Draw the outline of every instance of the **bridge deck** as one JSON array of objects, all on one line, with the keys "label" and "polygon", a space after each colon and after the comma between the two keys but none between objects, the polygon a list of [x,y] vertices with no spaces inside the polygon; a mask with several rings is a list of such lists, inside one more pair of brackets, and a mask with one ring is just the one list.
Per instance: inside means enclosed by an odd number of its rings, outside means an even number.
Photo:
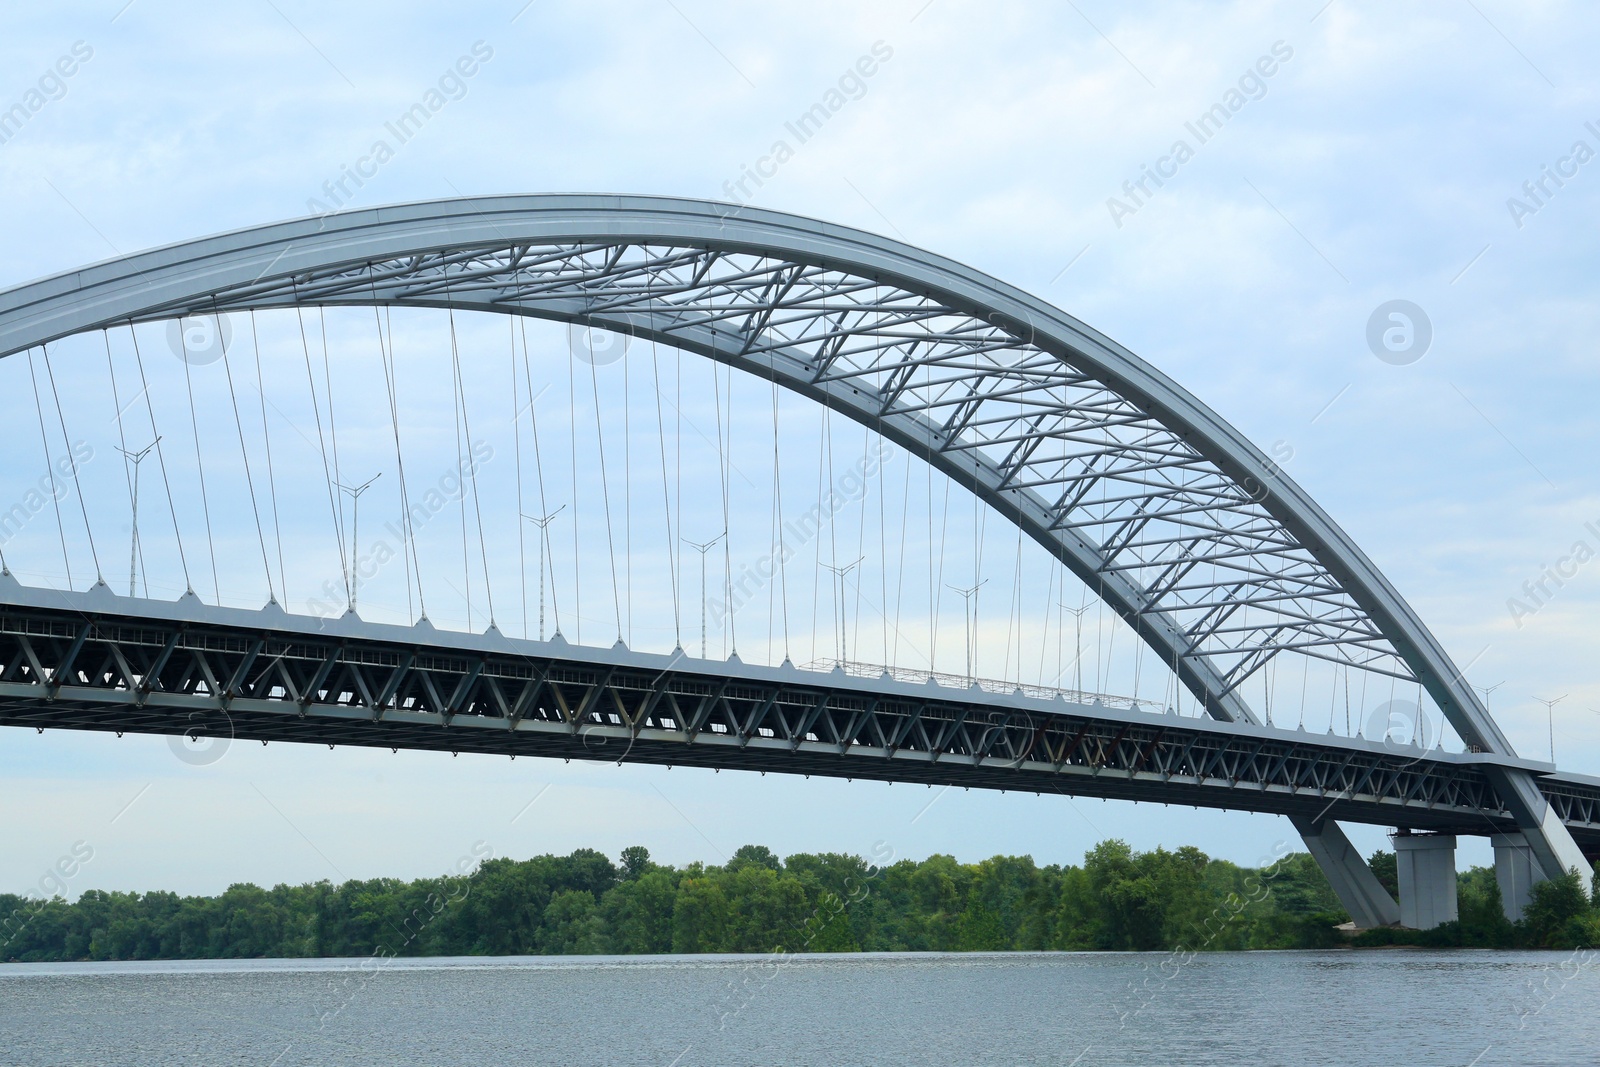
[{"label": "bridge deck", "polygon": [[175,603],[118,597],[102,586],[83,594],[29,588],[0,576],[0,725],[167,734],[662,764],[936,784],[1214,807],[1467,834],[1506,832],[1516,828],[1484,769],[1501,765],[1531,771],[1586,853],[1600,852],[1600,780],[1555,773],[1549,764],[1477,753],[1458,753],[1015,694],[753,665],[505,637],[290,615],[274,606],[258,611],[209,607],[190,595]]}]

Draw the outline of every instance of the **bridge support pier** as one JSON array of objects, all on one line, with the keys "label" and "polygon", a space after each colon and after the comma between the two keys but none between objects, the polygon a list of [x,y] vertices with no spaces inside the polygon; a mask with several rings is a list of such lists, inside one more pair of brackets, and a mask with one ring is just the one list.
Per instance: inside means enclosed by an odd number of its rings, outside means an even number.
[{"label": "bridge support pier", "polygon": [[1403,927],[1421,930],[1430,929],[1458,919],[1458,902],[1455,858],[1456,836],[1447,834],[1415,834],[1399,833],[1393,837],[1400,893],[1400,922]]},{"label": "bridge support pier", "polygon": [[1501,894],[1503,910],[1507,919],[1514,922],[1522,918],[1526,907],[1531,901],[1533,885],[1544,880],[1534,851],[1524,833],[1491,835],[1494,853],[1496,881]]},{"label": "bridge support pier", "polygon": [[1532,775],[1525,771],[1489,765],[1485,770],[1497,792],[1510,810],[1536,863],[1537,875],[1533,881],[1557,878],[1575,869],[1585,894],[1593,891],[1593,869],[1554,809],[1542,793]]},{"label": "bridge support pier", "polygon": [[1401,909],[1351,843],[1336,822],[1293,819],[1293,823],[1341,902],[1358,928],[1366,929],[1395,924],[1401,921]]}]

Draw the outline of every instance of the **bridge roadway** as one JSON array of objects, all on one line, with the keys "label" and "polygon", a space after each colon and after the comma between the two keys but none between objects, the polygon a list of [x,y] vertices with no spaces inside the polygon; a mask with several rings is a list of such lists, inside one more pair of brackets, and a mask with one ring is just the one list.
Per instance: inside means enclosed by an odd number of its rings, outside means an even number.
[{"label": "bridge roadway", "polygon": [[1264,812],[1289,816],[1302,823],[1336,820],[1468,835],[1516,832],[1516,823],[1494,785],[1496,768],[1527,770],[1587,855],[1600,854],[1600,779],[1556,772],[1551,764],[1485,753],[1451,753],[1367,740],[1009,693],[687,657],[483,634],[290,615],[273,604],[259,611],[208,606],[190,594],[175,603],[122,597],[102,585],[84,594],[30,588],[0,574],[0,725],[216,737],[676,765],[1012,790]]}]

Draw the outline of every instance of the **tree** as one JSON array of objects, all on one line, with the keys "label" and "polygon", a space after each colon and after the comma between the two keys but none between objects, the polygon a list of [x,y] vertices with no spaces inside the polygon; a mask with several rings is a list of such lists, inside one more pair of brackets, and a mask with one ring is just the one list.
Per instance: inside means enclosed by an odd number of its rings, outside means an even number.
[{"label": "tree", "polygon": [[781,871],[783,866],[779,858],[768,847],[761,845],[746,845],[739,847],[726,865],[726,870],[731,873],[752,865],[762,867],[775,872]]},{"label": "tree", "polygon": [[1400,894],[1399,887],[1397,861],[1394,853],[1380,850],[1372,854],[1368,861],[1369,866],[1379,881],[1392,897],[1398,900]]},{"label": "tree", "polygon": [[1556,949],[1582,947],[1578,942],[1587,940],[1587,933],[1581,920],[1589,913],[1590,900],[1583,890],[1577,871],[1573,869],[1563,876],[1534,885],[1521,925],[1531,947]]},{"label": "tree", "polygon": [[605,950],[604,923],[597,911],[596,901],[590,892],[576,889],[556,892],[545,910],[544,931],[539,943],[543,953],[554,955],[599,954]]},{"label": "tree", "polygon": [[624,880],[633,880],[639,878],[654,866],[651,862],[648,849],[643,846],[630,846],[623,849],[620,855],[623,870],[621,876]]}]

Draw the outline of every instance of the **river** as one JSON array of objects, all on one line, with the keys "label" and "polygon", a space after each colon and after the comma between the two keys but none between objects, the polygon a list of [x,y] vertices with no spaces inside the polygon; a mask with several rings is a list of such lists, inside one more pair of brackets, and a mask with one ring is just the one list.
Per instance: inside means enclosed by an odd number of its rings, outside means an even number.
[{"label": "river", "polygon": [[1285,1064],[1391,1065],[1593,1064],[1600,1058],[1600,954],[1397,950],[1213,954],[1189,958],[1156,954],[877,954],[832,956],[469,958],[410,960],[292,960],[0,965],[0,1063],[23,1065],[129,1064],[146,1065],[540,1065],[1018,1065]]}]

